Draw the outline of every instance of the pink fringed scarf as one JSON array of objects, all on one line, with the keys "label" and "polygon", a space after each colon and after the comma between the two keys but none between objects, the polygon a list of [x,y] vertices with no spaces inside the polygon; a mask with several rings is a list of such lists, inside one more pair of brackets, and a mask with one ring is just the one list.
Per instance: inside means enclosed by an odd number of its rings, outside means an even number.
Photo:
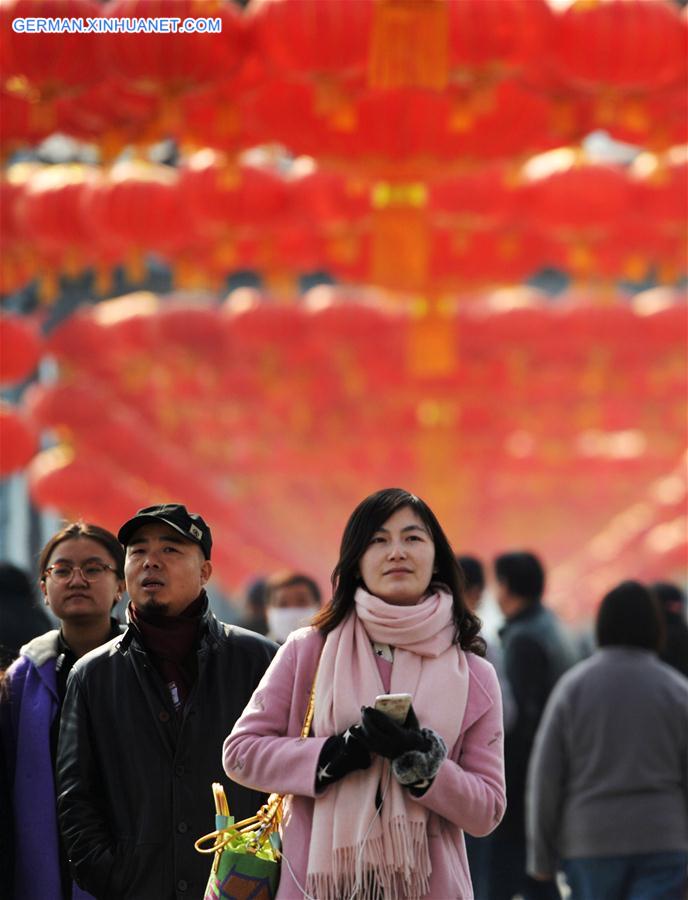
[{"label": "pink fringed scarf", "polygon": [[[371,642],[387,643],[395,648],[390,691],[412,693],[414,709],[422,727],[432,728],[443,737],[450,751],[458,738],[468,695],[468,667],[464,652],[453,642],[452,596],[440,588],[414,606],[394,606],[358,588],[355,598],[355,612],[326,637],[316,681],[314,735],[340,734],[360,720],[360,707],[373,704],[376,695],[385,692]],[[431,870],[427,837],[427,811],[393,778],[386,760],[376,756],[370,769],[349,774],[315,801],[305,891],[319,900],[347,900],[358,884],[357,900],[376,898],[414,900],[427,894]],[[390,782],[380,816],[374,819],[376,790]]]}]

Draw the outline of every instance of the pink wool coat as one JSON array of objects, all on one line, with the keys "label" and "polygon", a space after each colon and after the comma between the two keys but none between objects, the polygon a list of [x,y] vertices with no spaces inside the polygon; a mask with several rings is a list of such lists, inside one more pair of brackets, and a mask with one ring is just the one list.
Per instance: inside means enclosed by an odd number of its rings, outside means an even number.
[{"label": "pink wool coat", "polygon": [[[305,885],[318,756],[328,736],[299,739],[317,661],[324,641],[321,633],[309,628],[295,631],[277,654],[222,749],[225,773],[239,784],[263,791],[293,795],[285,808],[283,827],[283,852],[299,885]],[[462,832],[477,836],[487,835],[499,824],[505,809],[502,708],[497,677],[491,663],[469,652],[467,656],[470,680],[467,703],[459,737],[428,791],[415,801],[429,810],[428,833],[432,871],[428,899],[441,900],[473,900],[473,893]],[[303,893],[284,861],[277,900],[301,900]],[[416,710],[422,726],[422,709]]]}]

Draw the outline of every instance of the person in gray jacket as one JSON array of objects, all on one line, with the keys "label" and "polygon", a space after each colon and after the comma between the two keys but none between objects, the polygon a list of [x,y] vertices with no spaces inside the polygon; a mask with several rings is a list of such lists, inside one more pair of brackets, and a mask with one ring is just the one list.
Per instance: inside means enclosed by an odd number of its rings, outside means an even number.
[{"label": "person in gray jacket", "polygon": [[629,580],[612,589],[603,599],[595,622],[599,649],[561,678],[550,697],[536,739],[528,773],[527,802],[528,869],[533,878],[553,879],[559,867],[564,869],[574,900],[685,900],[688,891],[688,681],[657,658],[662,638],[662,624],[656,600],[645,586]]}]

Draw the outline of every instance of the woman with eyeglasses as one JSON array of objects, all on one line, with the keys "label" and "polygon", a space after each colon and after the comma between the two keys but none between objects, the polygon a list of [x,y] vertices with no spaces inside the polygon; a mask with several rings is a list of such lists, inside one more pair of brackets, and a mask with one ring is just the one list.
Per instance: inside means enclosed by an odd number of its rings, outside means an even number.
[{"label": "woman with eyeglasses", "polygon": [[[432,510],[419,498],[401,489],[386,489],[369,496],[354,510],[344,531],[339,560],[332,575],[333,597],[310,626],[293,632],[279,651],[224,746],[224,771],[240,784],[287,795],[282,826],[283,854],[278,900],[411,900],[474,897],[462,832],[483,836],[499,825],[505,806],[501,696],[495,670],[484,658],[485,644],[479,636],[480,623],[464,600],[462,575],[448,540]],[[308,698],[315,680],[312,736],[299,738]]]},{"label": "woman with eyeglasses", "polygon": [[96,525],[77,522],[66,525],[47,542],[39,557],[40,588],[46,603],[60,622],[60,627],[36,638],[21,648],[20,657],[7,669],[2,706],[1,728],[14,816],[14,896],[24,898],[40,897],[44,900],[63,900],[90,896],[72,883],[66,857],[61,846],[57,822],[54,771],[61,708],[66,689],[67,677],[76,660],[91,650],[120,635],[120,628],[111,612],[124,591],[124,552],[115,535]]}]

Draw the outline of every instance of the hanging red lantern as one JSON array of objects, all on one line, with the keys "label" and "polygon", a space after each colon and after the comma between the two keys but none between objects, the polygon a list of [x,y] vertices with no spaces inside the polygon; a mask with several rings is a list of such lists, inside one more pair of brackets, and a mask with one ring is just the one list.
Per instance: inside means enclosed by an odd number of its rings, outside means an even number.
[{"label": "hanging red lantern", "polygon": [[[248,147],[256,146],[264,142],[263,135],[275,128],[273,120],[261,120],[250,125],[250,117],[246,115],[246,106],[252,99],[255,91],[260,89],[265,79],[254,82],[241,77],[241,73],[236,77],[223,76],[220,81],[212,82],[180,98],[180,121],[170,129],[182,145],[194,148],[213,148],[233,154]],[[280,111],[275,108],[274,112],[277,117]]]},{"label": "hanging red lantern", "polygon": [[64,269],[68,274],[75,274],[87,264],[91,230],[82,215],[81,204],[85,186],[98,184],[99,172],[96,168],[77,164],[58,164],[44,167],[33,175],[27,185],[19,202],[18,220],[25,241],[33,246],[40,260],[57,271]]},{"label": "hanging red lantern", "polygon": [[17,409],[9,404],[0,401],[0,476],[4,477],[19,471],[28,463],[38,447],[38,437],[35,431]]},{"label": "hanging red lantern", "polygon": [[34,175],[40,168],[36,163],[19,163],[5,169],[0,180],[0,243],[2,250],[0,257],[0,294],[8,294],[20,289],[36,275],[35,254],[30,241],[22,232],[19,219],[19,214],[24,194]]},{"label": "hanging red lantern", "polygon": [[450,64],[453,81],[487,82],[500,80],[505,76],[523,72],[538,65],[546,54],[551,42],[554,18],[547,0],[512,0],[508,3],[488,2],[481,0],[450,0],[448,4],[450,28]]},{"label": "hanging red lantern", "polygon": [[157,124],[161,102],[159,95],[138,90],[122,78],[109,77],[85,88],[74,95],[60,97],[55,100],[55,129],[84,141],[97,141],[104,162],[108,162],[120,152],[125,145],[144,142],[147,138],[151,140],[161,139],[164,135],[159,131],[153,130]]},{"label": "hanging red lantern", "polygon": [[590,131],[595,127],[603,128],[616,140],[659,152],[675,146],[688,144],[688,118],[686,114],[686,93],[684,83],[658,90],[633,92],[620,96],[603,96],[592,105]]},{"label": "hanging red lantern", "polygon": [[127,258],[134,267],[140,266],[140,256],[147,251],[156,251],[170,256],[191,239],[179,190],[179,172],[171,167],[158,166],[139,160],[117,162],[100,182],[92,184],[83,194],[82,207],[84,218],[89,224],[97,242],[104,247],[114,244],[122,258]]},{"label": "hanging red lantern", "polygon": [[[247,42],[245,28],[241,13],[233,3],[222,3],[217,0],[110,0],[106,7],[106,17],[111,20],[123,18],[147,19],[175,17],[183,24],[188,20],[197,20],[197,30],[172,34],[160,32],[116,33],[101,36],[111,72],[146,90],[162,90],[170,95],[175,95],[238,70],[243,61]],[[219,20],[220,29],[210,31],[203,19]]]},{"label": "hanging red lantern", "polygon": [[525,211],[523,195],[504,164],[487,164],[478,170],[435,181],[429,187],[428,210],[438,224],[463,227],[471,230],[493,228],[515,219]]},{"label": "hanging red lantern", "polygon": [[526,188],[529,212],[534,225],[540,233],[559,242],[559,256],[549,264],[558,264],[577,275],[590,276],[597,271],[597,252],[625,219],[633,214],[633,191],[624,170],[617,167],[601,165],[575,165],[542,178],[533,179]]},{"label": "hanging red lantern", "polygon": [[688,257],[686,253],[688,234],[686,219],[686,198],[688,194],[688,164],[684,151],[673,151],[660,158],[646,153],[638,157],[630,169],[631,183],[635,199],[632,219],[618,230],[622,233],[631,226],[636,237],[635,242],[628,242],[627,253],[631,253],[635,243],[635,257],[644,260],[647,269],[653,267],[655,277],[666,283],[676,282],[688,271]]},{"label": "hanging red lantern", "polygon": [[337,80],[361,78],[365,70],[372,17],[375,0],[359,0],[353,4],[347,0],[330,0],[324,3],[320,0],[262,0],[250,4],[247,12],[255,37],[259,54],[264,54],[270,64],[280,71],[309,77],[315,81],[330,77]]},{"label": "hanging red lantern", "polygon": [[94,33],[83,33],[69,29],[57,33],[44,32],[16,32],[13,27],[13,21],[19,19],[60,21],[98,19],[101,15],[101,6],[93,0],[5,0],[0,6],[0,54],[3,58],[3,78],[19,91],[23,85],[25,95],[30,98],[32,90],[39,91],[42,96],[51,98],[59,95],[67,89],[84,84],[88,80],[98,81],[104,72],[102,36]]},{"label": "hanging red lantern", "polygon": [[55,122],[52,107],[45,103],[40,103],[38,97],[27,97],[21,91],[16,93],[1,88],[0,93],[0,107],[2,111],[0,118],[0,144],[5,152],[15,149],[36,144],[49,135],[54,129]]},{"label": "hanging red lantern", "polygon": [[[124,471],[116,469],[109,460],[103,460],[92,457],[74,457],[73,453],[61,446],[40,452],[31,463],[28,470],[28,483],[31,499],[38,508],[54,510],[69,520],[79,519],[97,522],[101,525],[114,531],[137,509],[142,501],[140,489],[135,480]],[[103,491],[103,485],[117,478],[118,491]]]},{"label": "hanging red lantern", "polygon": [[204,150],[190,156],[181,168],[179,187],[183,202],[200,234],[221,236],[231,231],[260,231],[268,227],[277,229],[284,215],[286,203],[286,192],[284,180],[271,170],[250,166],[238,166],[230,163],[224,155],[210,150]]},{"label": "hanging red lantern", "polygon": [[11,315],[1,315],[0,320],[0,384],[6,385],[18,382],[28,377],[35,369],[40,358],[41,350],[41,344],[35,330],[23,320],[17,316]]},{"label": "hanging red lantern", "polygon": [[569,83],[587,89],[602,91],[642,89],[651,90],[678,82],[685,77],[688,67],[686,48],[686,30],[679,11],[675,5],[654,0],[607,0],[600,3],[577,2],[572,4],[557,16],[552,49],[552,64]]}]

